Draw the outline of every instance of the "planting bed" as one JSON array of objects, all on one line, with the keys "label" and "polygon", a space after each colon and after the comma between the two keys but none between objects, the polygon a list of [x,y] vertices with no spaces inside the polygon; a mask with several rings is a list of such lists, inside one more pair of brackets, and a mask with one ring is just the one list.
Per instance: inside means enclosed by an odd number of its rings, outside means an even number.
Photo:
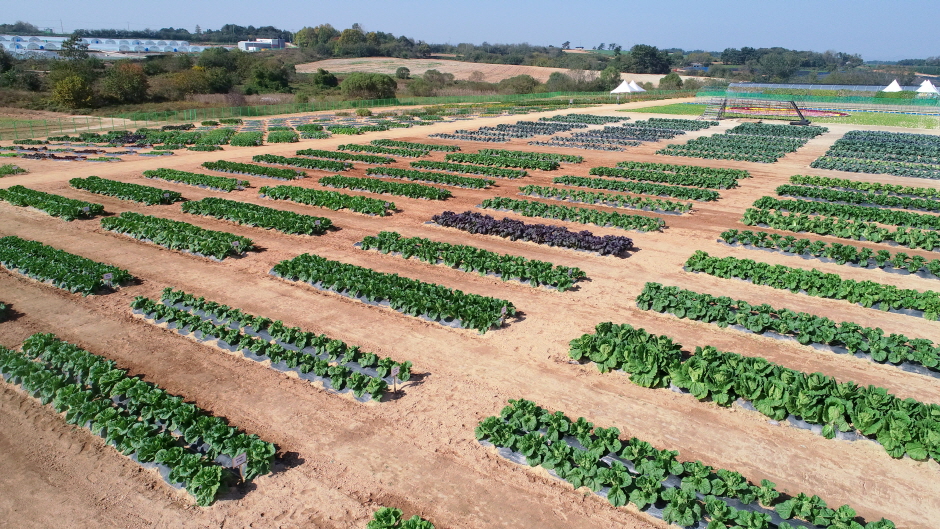
[{"label": "planting bed", "polygon": [[[106,225],[142,214],[160,219],[148,238],[177,246],[183,222],[225,242],[247,240],[259,251],[215,263],[111,233],[97,219],[69,221],[0,200],[0,237],[13,236],[90,260],[88,278],[96,281],[102,263],[137,279],[80,296],[16,273],[0,270],[0,301],[8,308],[0,327],[0,345],[15,351],[35,333],[52,333],[119,366],[278,448],[270,471],[240,486],[237,474],[206,508],[88,430],[74,427],[19,386],[0,381],[0,510],[10,526],[142,527],[364,527],[369,523],[480,529],[498,527],[659,529],[669,520],[689,526],[735,527],[873,529],[934,527],[940,514],[937,454],[937,321],[858,306],[827,286],[826,297],[767,286],[770,271],[876,288],[880,303],[897,294],[935,316],[937,241],[930,219],[940,182],[810,168],[850,127],[838,125],[773,164],[728,160],[667,158],[654,154],[663,144],[643,143],[624,152],[581,150],[584,161],[554,155],[574,152],[531,144],[513,134],[550,132],[540,124],[585,125],[588,131],[648,119],[628,105],[533,112],[522,125],[517,115],[430,123],[423,127],[378,129],[352,143],[428,152],[417,161],[378,154],[343,151],[344,135],[212,152],[191,152],[94,166],[102,181],[149,185],[183,195],[186,205],[123,200],[144,191],[124,185],[94,196]],[[88,200],[89,192],[69,186],[75,165],[23,158],[16,163],[30,172],[0,178],[2,189],[18,186],[71,200]],[[280,164],[310,148],[309,160],[354,163],[332,189],[312,177],[271,184],[269,169],[298,173]],[[764,275],[751,282],[682,270],[699,249],[717,259],[731,258]],[[423,180],[453,186],[446,201],[381,196],[361,181],[407,184]],[[611,216],[620,196],[637,208],[693,203],[693,214]],[[271,276],[272,268],[312,281],[304,255],[316,254],[321,289]],[[429,137],[486,127],[499,144]],[[666,337],[685,351],[671,366],[651,362],[653,350],[670,350]],[[132,314],[131,303],[176,318],[173,327]],[[561,170],[518,167],[522,151]],[[252,174],[208,176],[200,164],[220,160],[222,169]],[[630,343],[630,360],[602,356],[624,341]],[[265,136],[271,128],[246,122],[240,132]],[[771,207],[808,202],[800,214],[752,206]],[[351,118],[330,117],[329,124],[353,129]],[[303,133],[304,120],[288,118],[282,124]],[[573,339],[586,346],[578,360],[570,356]],[[447,314],[465,301],[477,313]],[[155,131],[177,141],[192,131]],[[599,371],[609,360],[624,373]],[[464,319],[470,329],[439,324]],[[891,219],[924,227],[881,225]],[[279,166],[250,164],[256,155]],[[793,399],[776,403],[778,389]],[[477,209],[483,203],[508,211]]]}]

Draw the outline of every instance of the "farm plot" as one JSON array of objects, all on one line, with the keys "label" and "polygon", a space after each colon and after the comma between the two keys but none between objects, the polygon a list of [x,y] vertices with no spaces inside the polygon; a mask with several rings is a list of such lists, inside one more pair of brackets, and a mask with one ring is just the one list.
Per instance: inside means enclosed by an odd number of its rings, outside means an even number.
[{"label": "farm plot", "polygon": [[834,143],[826,153],[810,165],[814,168],[853,172],[888,174],[898,176],[934,179],[940,178],[940,137],[932,135],[878,131],[850,131]]},{"label": "farm plot", "polygon": [[[111,295],[78,297],[7,273],[0,274],[0,299],[14,310],[0,326],[0,343],[13,347],[35,332],[54,332],[112,359],[276,445],[286,455],[248,487],[219,495],[211,508],[185,508],[140,473],[90,473],[97,494],[122,494],[128,503],[101,509],[68,492],[55,478],[86,467],[87,449],[41,466],[27,442],[53,455],[75,437],[28,406],[22,392],[0,382],[0,418],[15,440],[4,452],[0,485],[20,506],[11,519],[47,521],[58,505],[77,507],[97,526],[130,512],[183,527],[214,526],[222,519],[238,527],[277,517],[279,525],[315,524],[327,528],[361,527],[374,520],[402,525],[416,514],[439,527],[646,528],[663,524],[654,515],[691,527],[690,520],[734,527],[873,529],[896,527],[927,529],[940,514],[932,420],[940,392],[935,372],[936,322],[834,299],[681,270],[696,249],[715,259],[733,258],[828,274],[912,299],[935,290],[928,250],[900,248],[871,240],[848,243],[831,234],[799,235],[784,228],[749,228],[740,221],[747,206],[764,197],[928,215],[931,196],[929,188],[877,187],[883,197],[860,203],[855,195],[791,189],[806,187],[851,193],[860,182],[789,181],[827,148],[821,140],[750,176],[735,163],[700,160],[697,165],[665,164],[645,146],[632,155],[584,150],[582,164],[559,161],[567,177],[530,169],[523,187],[509,180],[454,190],[448,201],[411,200],[401,209],[364,191],[324,191],[313,178],[243,192],[243,179],[214,190],[196,174],[200,162],[171,157],[138,161],[141,170],[171,169],[194,184],[183,192],[191,205],[238,218],[274,219],[276,215],[253,208],[261,204],[330,221],[340,228],[316,238],[230,225],[231,235],[248,236],[263,252],[217,263],[160,250],[103,232],[97,222],[67,222],[0,201],[1,232],[107,262],[142,279]],[[668,216],[668,231],[632,231],[573,222],[574,209],[585,209],[583,220],[601,220],[602,202],[623,191],[695,206],[695,214]],[[568,483],[514,467],[475,440],[475,425],[521,395],[540,402],[553,423],[514,429],[499,453],[529,465],[546,463]],[[338,368],[345,356],[371,364],[373,350],[378,361],[407,358],[422,370],[380,392],[381,404],[363,405],[312,387],[302,376],[312,373],[371,401],[359,378]],[[395,313],[371,304],[410,304],[426,316],[459,306],[471,292],[493,304],[479,307],[480,327],[512,310],[506,324],[481,333]],[[521,188],[541,196],[543,188],[579,191],[587,206],[527,219],[522,212],[473,210],[483,202],[514,205]],[[88,195],[67,185],[72,175],[50,162],[30,160],[30,174],[7,177],[36,191],[74,198]],[[587,333],[598,361],[611,345],[631,352],[629,366],[608,356],[624,373],[603,372],[573,360],[569,343]],[[464,124],[443,123],[420,129],[387,129],[385,147],[420,150]],[[198,222],[177,205],[149,205],[102,195],[104,209]],[[384,169],[470,178],[432,167],[410,168],[407,159],[376,165],[311,157],[304,158],[353,163],[349,177],[374,181]],[[186,335],[128,316],[134,299],[177,319]],[[308,359],[284,344],[306,349],[322,334],[348,345],[333,358]],[[223,161],[246,162],[255,154],[294,157],[302,142],[260,146]],[[688,345],[677,363],[644,369],[667,340]],[[497,157],[532,151],[547,162],[557,152],[511,138]],[[333,289],[327,293],[270,275],[281,265]],[[549,459],[566,451],[549,430],[564,423],[578,445],[557,466]],[[427,162],[467,170],[465,164],[442,161],[449,152],[428,149]],[[633,382],[649,375],[674,384],[676,393]],[[129,181],[119,166],[101,166],[100,178]],[[344,137],[313,140],[321,151],[336,152]],[[588,426],[578,416],[621,428],[624,436]],[[876,264],[888,252],[884,269],[916,268],[915,274],[888,274]],[[504,421],[530,422],[527,404]],[[479,144],[455,140],[460,153],[478,153]],[[562,292],[522,285],[517,280],[565,288]],[[601,441],[622,446],[593,456]],[[597,333],[599,322],[616,322],[610,333]],[[218,226],[227,220],[197,219],[201,226]],[[774,398],[779,389],[791,397],[782,406]],[[511,122],[508,116],[471,124]],[[570,428],[590,430],[580,441]],[[484,169],[517,169],[473,164]]]},{"label": "farm plot", "polygon": [[[688,131],[702,130],[718,124],[719,122],[661,118],[651,118],[644,121],[636,121],[615,126],[606,126],[601,129],[574,132],[569,136],[554,136],[547,141],[530,141],[529,145],[572,148],[603,151],[624,151],[625,147],[638,146],[646,142],[671,139],[684,134]],[[587,123],[591,121],[581,121]]]},{"label": "farm plot", "polygon": [[825,127],[811,126],[801,127],[786,125],[771,125],[755,123],[744,123],[727,131],[723,134],[693,139],[684,144],[670,144],[656,153],[671,156],[680,156],[709,159],[746,161],[764,163],[774,163],[787,154],[794,152],[805,145],[808,140],[828,131]]}]

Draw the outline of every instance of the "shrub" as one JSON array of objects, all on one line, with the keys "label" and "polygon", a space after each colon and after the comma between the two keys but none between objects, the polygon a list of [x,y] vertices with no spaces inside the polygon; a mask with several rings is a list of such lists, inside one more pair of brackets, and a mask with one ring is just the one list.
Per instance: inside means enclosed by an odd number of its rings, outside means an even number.
[{"label": "shrub", "polygon": [[372,116],[373,114],[371,110],[366,108],[358,108],[356,111],[356,115],[360,117],[365,117]]}]

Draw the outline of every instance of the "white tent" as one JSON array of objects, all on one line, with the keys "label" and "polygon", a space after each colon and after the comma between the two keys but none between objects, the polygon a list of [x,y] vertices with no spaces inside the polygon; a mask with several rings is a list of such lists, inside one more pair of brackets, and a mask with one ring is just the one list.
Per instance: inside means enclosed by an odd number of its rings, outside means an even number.
[{"label": "white tent", "polygon": [[932,84],[930,80],[924,80],[920,87],[918,88],[917,92],[919,93],[940,94],[940,91]]},{"label": "white tent", "polygon": [[633,92],[645,92],[646,90],[639,86],[635,81],[631,80],[629,84],[630,87]]},{"label": "white tent", "polygon": [[888,86],[883,89],[882,88],[882,92],[901,92],[902,90],[901,86],[899,84],[895,78]]},{"label": "white tent", "polygon": [[626,93],[634,92],[627,81],[623,81],[622,83],[609,93],[615,94]]}]

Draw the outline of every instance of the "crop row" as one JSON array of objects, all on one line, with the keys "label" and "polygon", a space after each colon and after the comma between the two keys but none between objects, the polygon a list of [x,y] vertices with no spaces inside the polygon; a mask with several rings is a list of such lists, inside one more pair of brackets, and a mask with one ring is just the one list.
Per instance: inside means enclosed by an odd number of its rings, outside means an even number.
[{"label": "crop row", "polygon": [[875,182],[868,182],[817,176],[795,175],[790,177],[790,182],[798,185],[822,187],[835,189],[864,191],[873,194],[878,194],[920,197],[934,199],[940,199],[940,189],[933,188],[915,187]]},{"label": "crop row", "polygon": [[0,189],[0,200],[4,200],[15,206],[30,207],[44,212],[54,217],[59,217],[66,221],[70,221],[80,218],[88,218],[103,213],[104,205],[72,199],[58,195],[32,190],[20,185],[15,185],[5,189]]},{"label": "crop row", "polygon": [[528,160],[545,161],[552,161],[560,163],[581,163],[584,161],[582,156],[540,152],[534,151],[521,151],[497,149],[482,149],[477,153],[482,155],[502,157],[517,158]]},{"label": "crop row", "polygon": [[276,446],[228,425],[224,419],[209,415],[206,411],[159,387],[130,376],[111,361],[62,341],[50,334],[35,334],[24,340],[22,354],[0,347],[0,369],[11,382],[20,384],[44,405],[51,404],[58,413],[65,413],[66,422],[87,428],[125,455],[142,464],[154,463],[163,470],[167,483],[180,483],[195,498],[197,505],[206,506],[213,502],[218,492],[234,476],[224,471],[237,455],[246,454],[244,478],[248,481],[270,472]]},{"label": "crop row", "polygon": [[596,252],[603,255],[625,256],[633,247],[633,240],[627,237],[610,235],[596,236],[587,230],[573,232],[561,226],[538,224],[528,224],[514,219],[506,218],[498,220],[491,216],[469,211],[459,214],[445,210],[442,214],[433,216],[432,221],[442,226],[454,228],[474,234],[493,235],[509,239],[513,241],[518,240],[577,250]]},{"label": "crop row", "polygon": [[844,348],[847,353],[855,355],[861,354],[875,362],[896,365],[908,363],[925,367],[936,373],[940,373],[940,346],[930,340],[919,338],[912,338],[899,334],[886,335],[880,327],[864,327],[852,322],[837,323],[829,318],[783,308],[775,308],[765,304],[757,305],[723,296],[719,297],[655,283],[647,283],[637,299],[637,304],[641,309],[664,313],[670,313],[680,318],[715,324],[723,328],[734,324],[752,333],[761,334],[768,332],[778,335],[793,337],[802,345],[824,345]]},{"label": "crop row", "polygon": [[737,187],[737,180],[733,178],[717,176],[694,175],[636,169],[601,167],[594,167],[590,169],[589,174],[593,175],[634,180],[695,187],[710,189],[729,189]]},{"label": "crop row", "polygon": [[760,123],[742,123],[727,131],[727,134],[783,138],[797,138],[808,139],[813,138],[827,132],[829,128],[816,126],[802,126],[780,125]]},{"label": "crop row", "polygon": [[127,211],[116,217],[107,217],[100,220],[102,228],[126,235],[174,250],[179,250],[219,260],[229,256],[238,256],[255,248],[251,239],[224,232],[209,230],[184,222],[140,214]]},{"label": "crop row", "polygon": [[27,170],[12,164],[0,164],[0,177],[26,173]]},{"label": "crop row", "polygon": [[[299,156],[308,156],[318,158],[323,158],[342,161],[355,161],[372,164],[386,164],[393,163],[397,160],[389,157],[363,154],[354,154],[343,152],[312,149],[306,149],[295,152]],[[346,170],[341,168],[339,169],[328,169],[331,170]]]},{"label": "crop row", "polygon": [[820,426],[822,435],[831,439],[841,432],[856,432],[877,440],[892,457],[899,458],[905,455],[917,460],[940,459],[940,405],[899,398],[876,386],[859,386],[853,382],[838,383],[834,378],[818,373],[809,374],[778,365],[760,357],[748,357],[718,350],[711,346],[697,347],[692,355],[684,355],[679,345],[666,336],[652,335],[628,325],[616,325],[608,322],[599,324],[593,333],[571,341],[570,357],[593,361],[601,371],[620,370],[630,374],[630,381],[644,387],[662,387],[670,384],[689,391],[697,400],[708,400],[720,406],[729,406],[738,399],[748,402],[757,411],[776,421],[792,418]]},{"label": "crop row", "polygon": [[270,143],[293,143],[299,141],[299,135],[292,130],[275,130],[268,133],[267,142]]},{"label": "crop row", "polygon": [[873,205],[882,207],[928,211],[940,211],[940,200],[917,198],[902,196],[879,194],[869,192],[847,191],[825,188],[790,185],[780,185],[775,191],[779,196],[818,199],[828,202],[834,202],[865,205]]},{"label": "crop row", "polygon": [[484,189],[496,183],[492,180],[459,176],[445,173],[441,173],[386,167],[376,167],[367,169],[366,174],[370,176],[384,176],[422,182],[434,183],[466,188],[480,189]]},{"label": "crop row", "polygon": [[500,254],[472,246],[451,244],[418,237],[406,238],[396,232],[383,232],[373,236],[365,237],[360,243],[362,250],[374,249],[384,254],[392,253],[399,254],[406,259],[414,258],[433,264],[442,264],[468,272],[476,272],[482,275],[495,275],[503,280],[513,279],[536,286],[545,285],[564,291],[572,287],[574,283],[586,277],[585,273],[577,268],[554,265],[550,263],[507,254]]},{"label": "crop row", "polygon": [[749,226],[759,226],[798,232],[807,232],[823,235],[829,235],[846,239],[865,240],[877,243],[884,241],[891,241],[901,246],[916,249],[933,250],[940,247],[940,232],[900,227],[892,231],[872,223],[856,222],[835,217],[814,216],[803,214],[786,213],[761,209],[748,208],[742,218],[742,223]]},{"label": "crop row", "polygon": [[771,264],[733,257],[720,258],[709,256],[706,252],[698,250],[685,262],[685,271],[700,272],[723,278],[736,278],[782,290],[802,291],[811,296],[843,300],[869,308],[876,306],[881,310],[894,310],[923,311],[923,317],[929,320],[937,320],[940,315],[940,293],[932,291],[923,292],[870,281],[860,281],[845,279],[835,274]]},{"label": "crop row", "polygon": [[810,163],[811,168],[834,170],[849,172],[887,174],[905,177],[936,179],[940,178],[940,169],[936,165],[893,162],[870,161],[823,156]]},{"label": "crop row", "polygon": [[450,153],[444,156],[447,162],[467,163],[508,168],[534,169],[547,170],[556,170],[559,166],[559,162],[552,160],[539,160],[509,156],[500,156],[481,154],[457,153]]},{"label": "crop row", "polygon": [[742,245],[779,251],[808,258],[825,259],[831,260],[840,265],[850,264],[866,268],[892,269],[896,271],[905,270],[912,274],[924,271],[940,278],[940,259],[929,260],[919,255],[910,256],[904,252],[891,253],[887,250],[874,250],[870,248],[837,243],[828,243],[821,240],[799,239],[791,235],[782,235],[778,233],[730,229],[720,234],[720,240],[730,245]]},{"label": "crop row", "polygon": [[333,210],[348,209],[355,212],[373,215],[385,216],[396,209],[395,203],[372,198],[352,195],[331,191],[324,191],[294,186],[283,185],[274,187],[260,187],[259,192],[260,196],[276,200],[289,200],[298,203],[327,208]]},{"label": "crop row", "polygon": [[433,524],[417,515],[413,515],[410,519],[403,519],[401,510],[396,508],[382,507],[373,514],[373,519],[367,523],[366,529],[436,529]]},{"label": "crop row", "polygon": [[373,146],[385,147],[402,148],[421,151],[433,151],[456,152],[461,150],[459,146],[442,144],[426,144],[422,143],[401,141],[388,139],[377,139],[370,142]]},{"label": "crop row", "polygon": [[753,206],[760,209],[784,211],[812,215],[822,215],[836,217],[841,219],[868,222],[875,222],[888,225],[899,226],[905,226],[922,229],[940,230],[940,216],[914,213],[874,207],[859,206],[848,204],[835,204],[805,200],[782,200],[771,197],[764,196],[754,202]]},{"label": "crop row", "polygon": [[520,195],[529,196],[587,204],[597,204],[619,208],[631,208],[649,211],[686,213],[692,209],[691,203],[684,203],[662,199],[576,190],[562,189],[546,186],[527,185],[520,187]]},{"label": "crop row", "polygon": [[738,179],[751,178],[749,171],[738,169],[718,168],[702,166],[658,163],[652,162],[645,162],[625,161],[616,163],[616,167],[625,169],[671,173],[682,175],[714,177],[724,179],[733,188]]},{"label": "crop row", "polygon": [[678,461],[678,451],[658,450],[649,443],[635,437],[622,441],[620,429],[598,427],[584,418],[572,419],[560,411],[549,412],[529,400],[511,400],[498,416],[485,417],[474,431],[477,439],[522,456],[528,466],[541,466],[576,489],[585,487],[596,493],[602,493],[614,507],[631,504],[639,510],[681,527],[697,527],[745,529],[793,529],[809,523],[821,529],[893,529],[895,524],[885,519],[862,526],[854,521],[857,513],[847,505],[831,510],[821,498],[802,493],[783,497],[772,481],[762,480],[760,485],[752,484],[740,473],[725,469],[716,469],[699,461]]},{"label": "crop row", "polygon": [[411,167],[422,169],[433,169],[460,173],[512,179],[526,176],[527,172],[522,170],[473,165],[434,161],[415,161],[410,163]]},{"label": "crop row", "polygon": [[143,172],[144,177],[158,179],[186,184],[204,188],[229,192],[243,189],[248,186],[248,181],[181,171],[173,169],[160,168],[155,170],[148,170]]},{"label": "crop row", "polygon": [[479,207],[492,209],[512,211],[528,217],[535,217],[550,218],[605,227],[611,226],[623,229],[634,229],[640,231],[661,231],[666,222],[661,219],[639,215],[632,215],[613,212],[606,212],[593,209],[545,204],[537,201],[519,200],[506,197],[495,197],[484,200]]},{"label": "crop row", "polygon": [[605,124],[629,120],[630,118],[626,117],[612,116],[604,116],[585,114],[568,114],[564,115],[558,115],[547,117],[543,117],[538,120],[543,121],[558,122],[569,123],[598,124]]},{"label": "crop row", "polygon": [[788,153],[794,152],[804,145],[808,141],[804,139],[761,136],[751,136],[726,133],[692,139],[684,144],[671,144],[655,152],[660,155],[679,156],[708,159],[722,159],[763,163],[773,163]]},{"label": "crop row", "polygon": [[303,254],[293,259],[283,261],[274,266],[271,273],[290,281],[301,281],[322,289],[376,304],[387,302],[392,309],[413,316],[419,316],[446,324],[451,322],[463,328],[470,328],[485,332],[493,327],[500,327],[507,318],[515,315],[516,309],[510,301],[465,293],[461,291],[392,274],[382,273],[366,268],[330,260],[311,254]]},{"label": "crop row", "polygon": [[0,263],[6,268],[42,282],[49,282],[54,286],[71,292],[86,295],[100,292],[106,288],[128,283],[134,279],[128,271],[101,263],[48,246],[36,241],[28,240],[13,236],[0,237]]},{"label": "crop row", "polygon": [[246,131],[237,133],[231,137],[229,144],[233,146],[261,146],[263,143],[263,133],[256,131]]},{"label": "crop row", "polygon": [[86,178],[74,178],[69,180],[69,186],[95,193],[143,203],[147,205],[164,204],[170,204],[183,199],[179,192],[172,191],[136,184],[101,178],[96,176],[91,176]]},{"label": "crop row", "polygon": [[327,171],[345,171],[353,168],[352,164],[345,162],[294,157],[289,157],[267,154],[253,156],[252,161],[259,163],[286,165],[308,169],[315,169]]},{"label": "crop row", "polygon": [[407,149],[385,147],[374,145],[346,144],[336,147],[340,150],[346,150],[360,152],[365,152],[412,158],[418,158],[428,155],[429,151],[425,150]]},{"label": "crop row", "polygon": [[570,176],[553,177],[553,183],[574,186],[627,192],[650,195],[672,197],[683,199],[705,201],[713,201],[721,197],[718,192],[704,189],[628,181],[617,181],[608,179]]},{"label": "crop row", "polygon": [[[302,171],[260,166],[256,165],[219,160],[214,162],[203,162],[202,167],[216,171],[265,177],[286,180],[292,180],[305,177],[307,175]],[[303,159],[305,162],[310,160]]]},{"label": "crop row", "polygon": [[169,327],[184,335],[192,334],[199,341],[218,340],[218,346],[229,351],[240,352],[248,359],[261,362],[270,361],[269,367],[281,371],[295,371],[306,380],[323,382],[325,389],[341,392],[348,389],[358,399],[362,398],[364,393],[368,393],[373,400],[379,400],[388,387],[388,383],[381,379],[329,360],[326,355],[298,350],[296,346],[288,347],[259,336],[231,327],[227,322],[217,323],[213,318],[191,313],[190,309],[158,303],[148,298],[138,296],[131,303],[132,309],[155,323],[166,323]]},{"label": "crop row", "polygon": [[240,224],[277,230],[287,234],[310,235],[319,235],[324,233],[332,227],[332,223],[330,219],[280,210],[243,202],[211,197],[206,197],[199,201],[186,202],[182,206],[182,212],[228,220]]},{"label": "crop row", "polygon": [[450,191],[427,185],[408,183],[388,182],[371,178],[358,178],[335,175],[321,178],[318,182],[324,186],[360,190],[383,194],[385,193],[412,198],[420,198],[434,200],[444,200],[452,196]]},{"label": "crop row", "polygon": [[900,176],[940,179],[940,144],[934,136],[924,134],[902,133],[893,133],[881,131],[861,131],[855,130],[847,133],[830,147],[826,154],[813,162],[810,167],[855,172],[882,173]]},{"label": "crop row", "polygon": [[[659,125],[674,129],[689,131],[694,131],[703,130],[720,124],[716,121],[710,121],[675,118],[650,118],[645,121],[649,125]],[[638,123],[644,123],[641,121]]]}]

